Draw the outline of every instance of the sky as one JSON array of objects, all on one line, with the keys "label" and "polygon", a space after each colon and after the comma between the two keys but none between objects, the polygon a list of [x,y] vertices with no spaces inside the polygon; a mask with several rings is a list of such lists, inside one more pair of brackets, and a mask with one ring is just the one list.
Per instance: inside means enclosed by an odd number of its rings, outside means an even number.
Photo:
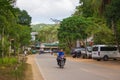
[{"label": "sky", "polygon": [[42,23],[50,24],[55,23],[49,18],[58,19],[56,20],[61,20],[68,17],[72,15],[75,11],[76,6],[80,5],[79,4],[79,0],[17,0],[16,6],[18,7],[22,10],[26,10],[28,13],[32,18],[32,24],[35,24]]}]

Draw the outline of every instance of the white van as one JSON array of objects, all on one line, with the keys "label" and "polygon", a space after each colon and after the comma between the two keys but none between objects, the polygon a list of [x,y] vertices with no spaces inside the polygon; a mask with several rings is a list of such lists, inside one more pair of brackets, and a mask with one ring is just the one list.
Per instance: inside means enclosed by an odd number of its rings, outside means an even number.
[{"label": "white van", "polygon": [[85,50],[81,50],[81,54],[82,58],[90,58],[88,59],[92,58],[92,47],[88,46],[88,48],[87,46]]},{"label": "white van", "polygon": [[115,59],[120,58],[120,53],[118,51],[117,47],[112,45],[113,46],[107,45],[94,45],[92,49],[92,58],[98,60],[99,62],[102,58],[105,62],[106,61],[109,59],[112,59],[117,60]]}]

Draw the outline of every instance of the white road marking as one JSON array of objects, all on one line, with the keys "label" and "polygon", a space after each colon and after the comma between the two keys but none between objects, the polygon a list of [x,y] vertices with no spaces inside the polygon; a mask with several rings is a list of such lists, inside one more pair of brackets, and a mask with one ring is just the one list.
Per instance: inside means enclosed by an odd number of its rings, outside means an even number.
[{"label": "white road marking", "polygon": [[35,61],[41,74],[44,80],[48,80],[45,78],[45,74],[44,76],[42,69],[39,65],[37,59],[35,57]]}]

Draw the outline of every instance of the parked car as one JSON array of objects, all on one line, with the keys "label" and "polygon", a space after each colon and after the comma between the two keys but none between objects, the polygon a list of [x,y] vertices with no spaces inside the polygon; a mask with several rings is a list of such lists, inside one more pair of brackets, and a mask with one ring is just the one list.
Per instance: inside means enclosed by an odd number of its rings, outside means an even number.
[{"label": "parked car", "polygon": [[82,58],[92,58],[92,47],[89,46],[84,49],[86,50],[82,50],[81,53]]},{"label": "parked car", "polygon": [[104,61],[108,61],[106,60],[111,59],[117,60],[115,59],[120,58],[120,55],[116,46],[112,45],[94,45],[92,51],[92,58],[98,60],[99,62],[102,58]]},{"label": "parked car", "polygon": [[51,53],[53,51],[51,50],[45,50],[42,52],[47,53]]},{"label": "parked car", "polygon": [[75,48],[71,50],[71,54],[73,58],[77,58],[76,57],[78,58],[81,57],[81,51],[86,49],[84,48]]},{"label": "parked car", "polygon": [[37,51],[34,49],[32,49],[32,54],[35,54]]},{"label": "parked car", "polygon": [[52,50],[53,53],[58,53],[60,51],[58,50]]}]

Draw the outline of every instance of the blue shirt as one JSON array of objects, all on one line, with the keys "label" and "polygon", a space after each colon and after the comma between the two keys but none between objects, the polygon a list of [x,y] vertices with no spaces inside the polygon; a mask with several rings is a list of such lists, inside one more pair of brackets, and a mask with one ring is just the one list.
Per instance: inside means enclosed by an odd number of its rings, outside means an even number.
[{"label": "blue shirt", "polygon": [[64,52],[58,52],[58,57],[64,56]]}]

